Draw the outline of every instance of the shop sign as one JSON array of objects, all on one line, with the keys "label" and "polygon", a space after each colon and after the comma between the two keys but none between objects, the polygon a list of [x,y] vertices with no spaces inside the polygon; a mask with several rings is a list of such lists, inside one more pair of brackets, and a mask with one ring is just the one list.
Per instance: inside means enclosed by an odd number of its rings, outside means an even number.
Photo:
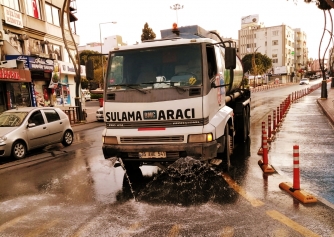
[{"label": "shop sign", "polygon": [[2,68],[0,71],[0,78],[5,79],[15,79],[19,80],[20,78],[19,72],[6,69]]},{"label": "shop sign", "polygon": [[54,61],[51,59],[42,58],[38,57],[28,57],[29,61],[29,68],[33,70],[51,71],[55,70],[54,69]]},{"label": "shop sign", "polygon": [[8,8],[4,6],[4,10],[5,20],[6,23],[20,28],[23,28],[22,14],[19,12],[12,9]]},{"label": "shop sign", "polygon": [[22,69],[17,69],[1,68],[0,71],[0,80],[10,81],[31,82],[31,76],[30,71]]},{"label": "shop sign", "polygon": [[23,61],[24,63],[25,68],[29,68],[31,70],[36,70],[49,72],[54,71],[54,60],[46,58],[37,57],[33,57],[24,55],[7,55],[5,56],[6,60],[10,60],[14,59],[16,60]]},{"label": "shop sign", "polygon": [[[71,63],[66,62],[58,61],[61,74],[74,75],[76,74],[75,69],[73,64]],[[80,72],[81,76],[86,76],[85,71],[85,67],[84,65],[80,65]]]}]

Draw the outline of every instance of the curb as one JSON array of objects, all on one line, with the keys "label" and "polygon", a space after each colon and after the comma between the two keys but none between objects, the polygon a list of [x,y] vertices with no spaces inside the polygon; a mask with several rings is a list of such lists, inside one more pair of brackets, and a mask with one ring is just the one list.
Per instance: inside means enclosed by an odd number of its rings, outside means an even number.
[{"label": "curb", "polygon": [[333,126],[334,126],[334,121],[328,110],[326,110],[320,101],[323,99],[317,99],[317,102],[319,106],[322,110],[326,116],[330,121]]}]

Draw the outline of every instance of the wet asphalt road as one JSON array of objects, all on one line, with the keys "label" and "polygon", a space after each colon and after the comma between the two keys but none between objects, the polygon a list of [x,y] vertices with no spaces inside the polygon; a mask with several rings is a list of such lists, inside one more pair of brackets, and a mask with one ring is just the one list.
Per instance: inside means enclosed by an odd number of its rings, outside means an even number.
[{"label": "wet asphalt road", "polygon": [[[275,140],[272,144],[269,154],[269,162],[278,172],[265,176],[257,163],[260,158],[257,153],[261,143],[261,121],[267,121],[267,117],[291,92],[305,88],[296,84],[288,87],[253,93],[252,98],[251,138],[249,142],[238,147],[233,157],[233,169],[227,174],[213,171],[204,167],[198,167],[198,180],[192,182],[188,178],[191,177],[183,167],[184,178],[177,175],[171,177],[154,167],[143,167],[138,175],[132,176],[133,195],[121,167],[113,168],[114,160],[103,160],[101,145],[101,124],[95,123],[89,125],[89,130],[76,129],[74,145],[65,148],[60,145],[52,146],[19,162],[9,162],[0,166],[0,236],[334,236],[334,219],[332,190],[333,168],[331,163],[333,129],[317,107],[315,99],[320,97],[320,90],[315,91],[292,105]],[[282,182],[292,182],[292,145],[300,144],[301,172],[301,188],[311,192],[321,200],[315,204],[302,204],[280,189],[278,185]],[[185,205],[184,200],[197,200],[196,205]],[[190,187],[192,192],[181,192],[180,187]],[[208,176],[210,187],[202,186]],[[179,187],[175,186],[175,178],[179,179]],[[167,196],[174,197],[175,203]]]}]

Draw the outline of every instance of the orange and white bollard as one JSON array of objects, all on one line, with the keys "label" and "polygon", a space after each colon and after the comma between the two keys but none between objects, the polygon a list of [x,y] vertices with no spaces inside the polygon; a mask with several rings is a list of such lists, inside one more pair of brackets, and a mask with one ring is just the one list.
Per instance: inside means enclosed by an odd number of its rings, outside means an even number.
[{"label": "orange and white bollard", "polygon": [[[263,139],[261,136],[261,147],[259,149],[257,154],[260,155],[264,154],[263,153]],[[265,122],[262,122],[262,131],[261,129],[262,132],[265,131]]]},{"label": "orange and white bollard", "polygon": [[299,190],[300,188],[300,177],[299,160],[299,147],[298,145],[294,145],[293,148],[293,189],[295,190]]},{"label": "orange and white bollard", "polygon": [[277,119],[276,128],[278,129],[280,125],[280,110],[278,106],[277,109]]},{"label": "orange and white bollard", "polygon": [[267,134],[265,130],[263,131],[262,131],[263,149],[262,160],[259,160],[258,163],[261,168],[262,169],[264,173],[272,173],[276,171],[268,164],[268,149],[267,138]]},{"label": "orange and white bollard", "polygon": [[287,182],[281,183],[280,182],[279,187],[289,193],[294,197],[300,201],[304,203],[313,203],[317,202],[317,199],[312,195],[300,189],[300,179],[299,158],[299,146],[294,144],[293,149],[293,184]]},{"label": "orange and white bollard", "polygon": [[273,110],[273,128],[272,133],[275,134],[276,134],[276,110]]},{"label": "orange and white bollard", "polygon": [[270,144],[272,140],[272,136],[271,133],[272,135],[271,130],[271,115],[268,115],[268,141]]}]

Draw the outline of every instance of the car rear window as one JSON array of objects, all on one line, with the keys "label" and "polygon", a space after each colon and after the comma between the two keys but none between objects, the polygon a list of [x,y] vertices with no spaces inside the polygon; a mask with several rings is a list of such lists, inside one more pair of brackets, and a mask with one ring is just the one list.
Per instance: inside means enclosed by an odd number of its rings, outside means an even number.
[{"label": "car rear window", "polygon": [[48,123],[49,123],[60,120],[60,116],[59,115],[55,110],[50,109],[47,109],[43,110],[46,116]]}]

